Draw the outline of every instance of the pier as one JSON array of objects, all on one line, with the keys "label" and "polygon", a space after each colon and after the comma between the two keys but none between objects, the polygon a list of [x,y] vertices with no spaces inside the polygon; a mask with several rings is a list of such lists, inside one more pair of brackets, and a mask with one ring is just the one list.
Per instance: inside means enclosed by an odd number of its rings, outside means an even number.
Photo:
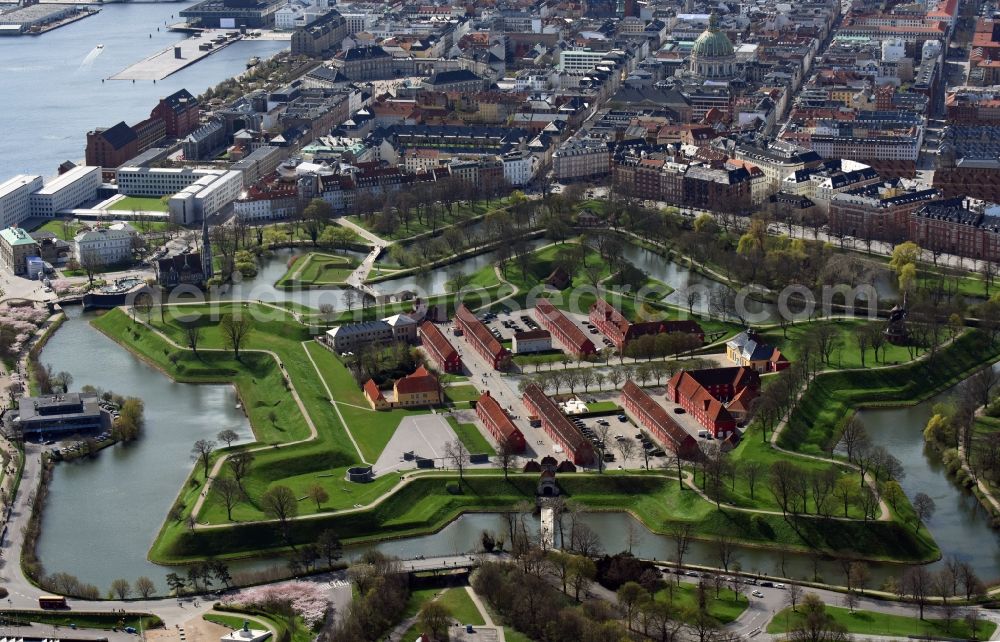
[{"label": "pier", "polygon": [[[236,42],[243,37],[236,31],[219,29],[202,31],[132,65],[110,77],[109,80],[161,80]],[[175,52],[175,48],[180,50],[179,58]]]}]

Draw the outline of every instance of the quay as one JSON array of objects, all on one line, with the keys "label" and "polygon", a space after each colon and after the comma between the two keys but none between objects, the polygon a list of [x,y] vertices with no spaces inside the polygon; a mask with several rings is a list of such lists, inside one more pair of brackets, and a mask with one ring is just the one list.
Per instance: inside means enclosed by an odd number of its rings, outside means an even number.
[{"label": "quay", "polygon": [[218,30],[204,30],[132,65],[110,77],[109,80],[161,80],[243,38],[240,33],[230,30],[216,29]]},{"label": "quay", "polygon": [[[77,21],[97,14],[100,9],[90,7],[78,2],[71,4],[47,3],[14,8],[0,15],[0,36],[39,35]],[[0,9],[8,6],[3,4]]]}]

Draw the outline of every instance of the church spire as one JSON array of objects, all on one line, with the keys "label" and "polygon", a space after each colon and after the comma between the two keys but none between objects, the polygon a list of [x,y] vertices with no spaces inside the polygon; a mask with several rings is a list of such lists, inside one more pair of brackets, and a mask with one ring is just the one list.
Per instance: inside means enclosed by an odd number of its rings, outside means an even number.
[{"label": "church spire", "polygon": [[203,217],[202,236],[202,261],[203,276],[206,282],[213,277],[214,273],[211,246],[209,236],[209,225],[208,225],[207,217]]}]

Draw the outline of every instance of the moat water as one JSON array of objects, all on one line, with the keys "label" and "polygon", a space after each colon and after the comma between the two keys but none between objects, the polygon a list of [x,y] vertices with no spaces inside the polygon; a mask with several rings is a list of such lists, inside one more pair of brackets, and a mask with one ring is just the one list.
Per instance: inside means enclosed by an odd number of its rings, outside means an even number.
[{"label": "moat water", "polygon": [[268,57],[289,46],[287,41],[240,41],[159,82],[102,80],[186,37],[183,33],[167,32],[166,26],[180,21],[177,13],[188,5],[184,3],[104,4],[98,14],[40,35],[0,38],[0,122],[4,123],[0,146],[0,156],[3,160],[0,182],[17,173],[55,175],[57,166],[65,160],[80,161],[84,156],[86,132],[97,127],[109,127],[124,119],[129,125],[146,118],[158,99],[183,88],[196,95],[225,79],[242,72],[250,56]]},{"label": "moat water", "polygon": [[[252,438],[246,418],[237,408],[235,392],[229,386],[202,386],[175,383],[102,335],[89,324],[92,315],[70,307],[67,321],[42,352],[42,361],[74,375],[74,388],[87,384],[142,397],[146,403],[147,430],[139,443],[106,451],[94,459],[56,466],[38,552],[48,572],[67,571],[104,589],[114,578],[150,575],[160,586],[168,569],[148,563],[145,555],[191,466],[190,447],[195,439],[214,436],[219,430],[231,426],[246,439]],[[863,416],[875,441],[891,449],[902,461],[907,473],[902,486],[910,496],[923,491],[935,498],[938,510],[928,527],[946,555],[971,560],[984,579],[1000,579],[1000,548],[985,513],[974,499],[949,481],[937,463],[925,454],[920,436],[934,400],[911,408],[863,412]],[[435,535],[378,544],[379,549],[404,558],[474,551],[482,530],[502,530],[501,517],[489,514],[464,515]],[[631,518],[622,514],[605,513],[588,515],[585,520],[600,534],[605,551],[625,550],[630,529],[638,534],[631,548],[638,555],[668,560],[672,550],[672,542],[641,527],[627,528]],[[803,578],[813,576],[813,559],[806,557],[745,548],[738,557],[744,570]],[[263,267],[259,275],[242,287],[270,284],[283,273],[290,252],[282,251]],[[690,562],[713,565],[718,555],[711,544],[696,544],[687,558]],[[900,572],[897,566],[872,564],[872,585],[878,584],[886,575]],[[840,572],[832,562],[818,562],[819,575],[830,582],[840,580]],[[679,267],[662,266],[662,279],[677,289]],[[260,560],[234,566],[252,568],[284,564],[284,560]],[[272,295],[280,300],[295,298],[272,288]],[[362,548],[347,552],[349,557],[360,553]],[[80,511],[80,506],[94,506],[94,510]]]}]

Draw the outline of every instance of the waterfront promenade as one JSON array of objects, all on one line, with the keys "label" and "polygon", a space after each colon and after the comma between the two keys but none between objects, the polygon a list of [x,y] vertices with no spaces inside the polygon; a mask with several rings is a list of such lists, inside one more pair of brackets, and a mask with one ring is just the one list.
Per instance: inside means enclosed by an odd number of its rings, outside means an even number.
[{"label": "waterfront promenade", "polygon": [[[109,80],[161,80],[209,56],[242,39],[240,34],[221,42],[216,42],[217,38],[233,32],[233,30],[204,30],[136,63],[111,76]],[[180,48],[180,57],[175,56],[175,48]],[[212,45],[211,49],[202,49],[202,45]]]}]

